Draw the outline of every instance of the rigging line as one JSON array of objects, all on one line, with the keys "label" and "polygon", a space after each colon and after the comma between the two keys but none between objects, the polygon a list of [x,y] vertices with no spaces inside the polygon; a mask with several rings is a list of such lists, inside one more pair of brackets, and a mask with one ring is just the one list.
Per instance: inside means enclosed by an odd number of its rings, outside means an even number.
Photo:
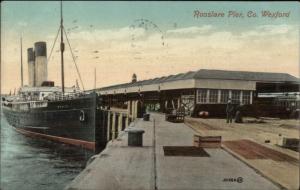
[{"label": "rigging line", "polygon": [[59,34],[61,27],[59,27],[55,40],[52,46],[50,54],[48,58],[47,59],[47,63],[48,63],[52,54],[54,48]]},{"label": "rigging line", "polygon": [[81,84],[83,88],[83,90],[85,90],[82,80],[78,67],[76,62],[75,59],[71,46],[65,30],[63,27],[63,30],[65,34],[67,41],[68,44],[70,48],[70,50],[74,64],[75,64],[76,70],[80,80]]}]

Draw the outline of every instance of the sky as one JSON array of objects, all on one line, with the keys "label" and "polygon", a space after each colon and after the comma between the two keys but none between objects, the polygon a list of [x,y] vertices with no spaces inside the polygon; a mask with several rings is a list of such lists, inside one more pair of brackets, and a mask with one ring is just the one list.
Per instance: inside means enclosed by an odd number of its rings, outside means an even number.
[{"label": "sky", "polygon": [[[103,1],[68,1],[63,3],[64,26],[79,68],[85,89],[94,88],[94,70],[96,69],[96,88],[117,84],[129,82],[133,73],[136,73],[138,80],[148,79],[157,77],[202,69],[213,69],[288,73],[299,78],[299,29],[300,7],[298,2],[176,2],[168,1],[164,2],[136,1],[129,2],[123,1],[117,2]],[[34,43],[38,41],[43,41],[47,42],[48,70],[48,80],[55,81],[56,85],[61,86],[61,80],[59,45],[58,41],[53,48],[53,53],[49,57],[60,23],[60,1],[42,1],[38,2],[30,1],[3,1],[1,7],[1,89],[4,94],[15,88],[20,88],[20,72],[20,37],[22,36],[23,47],[24,83],[28,85],[27,48],[33,47]],[[73,86],[78,77],[67,42],[66,44],[65,59],[65,86]],[[195,10],[204,13],[213,12],[224,13],[225,17],[195,17]],[[287,13],[288,17],[262,17],[262,11],[268,11],[274,14]],[[228,16],[230,11],[243,14],[241,17]],[[256,17],[248,17],[249,11],[256,13]]]}]

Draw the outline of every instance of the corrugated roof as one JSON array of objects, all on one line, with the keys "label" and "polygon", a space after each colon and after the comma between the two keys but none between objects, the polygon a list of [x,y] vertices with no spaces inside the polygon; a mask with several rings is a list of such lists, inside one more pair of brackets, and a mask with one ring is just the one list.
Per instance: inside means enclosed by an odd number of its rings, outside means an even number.
[{"label": "corrugated roof", "polygon": [[108,90],[112,89],[125,88],[133,86],[138,86],[147,85],[180,80],[195,79],[208,79],[231,80],[243,80],[250,81],[273,82],[293,82],[300,83],[299,78],[298,78],[286,73],[281,73],[259,72],[238,71],[218,70],[212,70],[203,69],[196,71],[190,71],[186,73],[182,73],[174,75],[165,76],[163,77],[145,80],[134,82],[136,83],[129,83],[119,84],[111,86],[101,88],[98,90]]}]

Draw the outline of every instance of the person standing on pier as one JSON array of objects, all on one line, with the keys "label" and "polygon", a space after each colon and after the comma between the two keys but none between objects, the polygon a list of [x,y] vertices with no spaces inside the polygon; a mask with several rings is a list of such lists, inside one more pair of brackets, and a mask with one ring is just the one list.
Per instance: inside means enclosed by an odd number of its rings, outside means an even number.
[{"label": "person standing on pier", "polygon": [[228,102],[226,108],[226,117],[227,115],[226,122],[228,123],[232,123],[233,114],[234,108],[233,103],[232,105],[231,99],[228,99]]},{"label": "person standing on pier", "polygon": [[241,101],[239,105],[238,104],[235,110],[235,123],[243,123],[242,111],[243,109],[243,104]]}]

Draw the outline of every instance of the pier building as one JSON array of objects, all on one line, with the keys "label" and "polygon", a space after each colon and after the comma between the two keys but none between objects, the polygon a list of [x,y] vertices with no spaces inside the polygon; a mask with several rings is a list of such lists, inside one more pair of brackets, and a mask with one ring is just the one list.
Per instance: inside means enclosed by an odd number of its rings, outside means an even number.
[{"label": "pier building", "polygon": [[169,109],[177,109],[183,106],[187,115],[197,116],[202,111],[207,111],[214,116],[224,116],[226,105],[229,99],[235,104],[250,105],[269,105],[263,107],[269,110],[273,100],[279,95],[290,95],[299,96],[300,86],[299,78],[286,73],[257,72],[201,69],[201,70],[177,74],[145,80],[137,81],[135,74],[135,79],[128,83],[121,84],[94,89],[102,97],[104,104],[110,107],[116,107],[125,109],[137,116],[140,112],[139,105],[143,105],[154,110],[165,112]]}]

